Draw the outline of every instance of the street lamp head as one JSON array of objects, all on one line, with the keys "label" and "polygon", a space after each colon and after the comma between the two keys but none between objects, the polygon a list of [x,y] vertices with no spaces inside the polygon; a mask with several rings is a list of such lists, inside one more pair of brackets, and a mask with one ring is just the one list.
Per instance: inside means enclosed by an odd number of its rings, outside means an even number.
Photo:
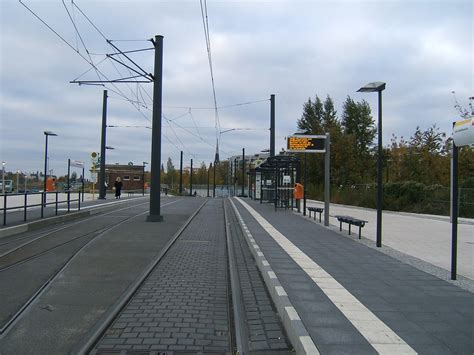
[{"label": "street lamp head", "polygon": [[382,82],[371,82],[373,83],[369,83],[357,90],[357,92],[380,92],[384,90],[386,86],[386,83]]},{"label": "street lamp head", "polygon": [[44,131],[44,134],[47,136],[56,136],[58,135],[50,131]]},{"label": "street lamp head", "polygon": [[5,161],[2,161],[2,166],[5,167],[6,163]]}]

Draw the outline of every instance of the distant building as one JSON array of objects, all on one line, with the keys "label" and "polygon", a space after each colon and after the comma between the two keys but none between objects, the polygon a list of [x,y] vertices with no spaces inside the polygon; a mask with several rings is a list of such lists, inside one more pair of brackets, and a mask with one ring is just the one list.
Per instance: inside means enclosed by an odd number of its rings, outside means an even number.
[{"label": "distant building", "polygon": [[[245,155],[245,161],[246,167],[248,170],[249,164],[251,169],[253,169],[259,165],[269,157],[269,153],[260,153],[256,154],[250,155]],[[242,155],[236,155],[229,158],[228,158],[233,165],[236,160],[237,162],[237,166],[241,168],[242,166]]]},{"label": "distant building", "polygon": [[107,186],[107,190],[112,190],[117,177],[121,178],[123,184],[122,189],[125,191],[138,190],[142,190],[143,188],[144,167],[141,165],[118,165],[120,164],[111,165],[105,164],[105,179]]}]

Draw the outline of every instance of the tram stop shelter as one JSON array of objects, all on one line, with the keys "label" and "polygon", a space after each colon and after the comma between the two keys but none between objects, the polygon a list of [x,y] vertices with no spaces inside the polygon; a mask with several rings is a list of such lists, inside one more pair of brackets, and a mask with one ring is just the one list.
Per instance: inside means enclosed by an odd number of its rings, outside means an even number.
[{"label": "tram stop shelter", "polygon": [[294,156],[286,155],[279,155],[277,156],[269,157],[256,167],[249,172],[249,176],[251,181],[252,191],[251,197],[256,200],[260,200],[260,203],[273,203],[276,211],[279,208],[292,209],[296,207],[299,211],[299,200],[295,200],[294,191],[294,187],[296,183],[300,183],[301,177],[300,159]]}]

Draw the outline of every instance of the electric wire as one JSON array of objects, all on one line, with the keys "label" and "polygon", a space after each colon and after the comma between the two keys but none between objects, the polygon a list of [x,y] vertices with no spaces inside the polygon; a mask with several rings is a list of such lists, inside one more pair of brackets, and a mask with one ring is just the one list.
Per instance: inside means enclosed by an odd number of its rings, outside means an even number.
[{"label": "electric wire", "polygon": [[209,26],[208,16],[207,9],[207,1],[205,0],[203,5],[203,0],[200,0],[201,13],[203,24],[206,43],[206,46],[210,71],[212,89],[214,104],[216,136],[216,153],[218,153],[217,149],[219,144],[220,136],[220,122],[218,110],[214,78],[212,62],[212,56],[210,39]]}]

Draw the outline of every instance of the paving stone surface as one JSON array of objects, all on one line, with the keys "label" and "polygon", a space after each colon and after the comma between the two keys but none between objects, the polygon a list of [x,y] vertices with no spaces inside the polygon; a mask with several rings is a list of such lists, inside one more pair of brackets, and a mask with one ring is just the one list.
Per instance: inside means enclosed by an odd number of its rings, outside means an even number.
[{"label": "paving stone surface", "polygon": [[277,350],[290,350],[291,346],[288,341],[279,317],[274,307],[271,299],[266,289],[265,284],[242,233],[237,220],[234,215],[232,208],[228,208],[228,213],[234,252],[238,270],[245,314],[245,319],[248,326],[249,342],[249,349],[253,352]]},{"label": "paving stone surface", "polygon": [[[285,210],[274,211],[273,206],[245,200],[274,227],[327,272],[417,352],[421,354],[474,354],[473,334],[474,314],[474,299],[473,294],[358,242]],[[265,231],[242,205],[235,203],[257,242],[274,270],[303,321],[314,342],[322,353],[374,353],[374,349],[354,326],[311,279]]]},{"label": "paving stone surface", "polygon": [[228,306],[226,246],[222,200],[214,199],[207,203],[172,247],[129,303],[122,311],[97,345],[93,353],[104,354],[120,350],[135,351],[179,351],[217,353],[224,353],[230,351],[230,336]]}]

